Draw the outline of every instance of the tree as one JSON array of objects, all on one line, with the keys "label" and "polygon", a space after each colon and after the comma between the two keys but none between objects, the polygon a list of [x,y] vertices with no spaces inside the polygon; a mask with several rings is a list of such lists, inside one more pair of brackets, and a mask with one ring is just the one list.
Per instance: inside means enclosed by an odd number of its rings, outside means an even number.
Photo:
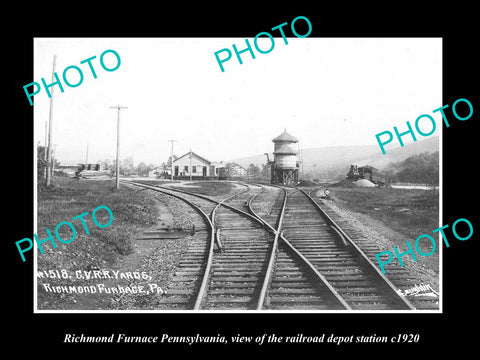
[{"label": "tree", "polygon": [[[166,163],[163,163],[162,164],[162,168],[164,164],[165,164],[165,167],[162,169],[166,170],[171,168],[172,160],[172,156],[169,156],[169,157]],[[173,161],[175,161],[178,157],[175,155],[173,155]]]},{"label": "tree", "polygon": [[115,168],[114,163],[112,160],[106,159],[104,160],[98,161],[102,169],[107,170],[113,169]]},{"label": "tree", "polygon": [[235,164],[231,162],[229,162],[224,165],[225,173],[226,177],[231,177],[234,171],[233,172],[233,168]]},{"label": "tree", "polygon": [[438,185],[439,175],[439,155],[438,151],[433,153],[423,153],[411,156],[403,161],[393,164],[389,170],[386,173],[389,178],[401,182],[409,182],[430,185],[428,186]]},{"label": "tree", "polygon": [[262,176],[269,178],[271,174],[271,165],[267,164],[262,164],[262,168],[261,172]]},{"label": "tree", "polygon": [[247,174],[252,177],[257,176],[260,174],[260,168],[254,164],[252,163],[248,166],[247,170]]},{"label": "tree", "polygon": [[37,146],[37,179],[40,179],[44,177],[45,170],[47,163],[45,159],[45,147],[43,146]]},{"label": "tree", "polygon": [[141,176],[147,176],[149,172],[153,167],[152,167],[148,165],[144,162],[141,162],[137,165],[136,170],[137,174]]},{"label": "tree", "polygon": [[135,172],[133,157],[128,157],[120,161],[120,174],[130,174]]},{"label": "tree", "polygon": [[133,157],[128,157],[123,159],[121,165],[123,165],[123,168],[127,170],[133,170],[134,168],[134,164]]}]

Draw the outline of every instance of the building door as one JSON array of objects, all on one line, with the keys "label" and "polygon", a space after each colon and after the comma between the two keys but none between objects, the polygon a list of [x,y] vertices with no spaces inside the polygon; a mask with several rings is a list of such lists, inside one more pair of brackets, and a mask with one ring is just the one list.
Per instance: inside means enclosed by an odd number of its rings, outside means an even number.
[{"label": "building door", "polygon": [[175,166],[174,169],[174,176],[178,176],[179,167],[177,166]]},{"label": "building door", "polygon": [[203,166],[202,171],[203,169],[202,173],[203,177],[206,177],[207,175],[207,167],[205,166]]}]

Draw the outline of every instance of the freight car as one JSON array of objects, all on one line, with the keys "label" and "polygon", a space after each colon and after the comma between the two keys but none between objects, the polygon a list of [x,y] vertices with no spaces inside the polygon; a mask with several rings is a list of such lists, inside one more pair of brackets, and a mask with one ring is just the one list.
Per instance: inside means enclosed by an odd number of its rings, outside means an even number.
[{"label": "freight car", "polygon": [[354,181],[361,179],[366,179],[380,186],[386,184],[386,175],[377,169],[371,166],[365,166],[359,167],[356,165],[351,165],[350,169],[347,175],[347,178]]}]

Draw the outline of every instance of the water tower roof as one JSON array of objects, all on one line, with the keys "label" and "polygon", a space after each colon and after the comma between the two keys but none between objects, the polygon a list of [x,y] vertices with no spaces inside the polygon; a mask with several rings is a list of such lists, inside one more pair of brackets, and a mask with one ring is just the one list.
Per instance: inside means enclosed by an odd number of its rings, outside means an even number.
[{"label": "water tower roof", "polygon": [[284,132],[272,140],[274,142],[290,142],[294,143],[298,142],[298,139],[286,132],[286,128],[284,131]]},{"label": "water tower roof", "polygon": [[274,150],[274,154],[284,154],[282,155],[290,154],[292,155],[298,153],[292,149],[289,145],[285,144],[280,147],[280,148],[275,151]]}]

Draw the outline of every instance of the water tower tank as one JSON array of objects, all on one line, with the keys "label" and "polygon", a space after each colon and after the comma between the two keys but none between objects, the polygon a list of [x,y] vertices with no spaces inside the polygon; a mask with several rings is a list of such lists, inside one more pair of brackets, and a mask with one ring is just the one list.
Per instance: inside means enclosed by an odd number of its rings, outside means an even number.
[{"label": "water tower tank", "polygon": [[271,166],[271,183],[279,183],[287,185],[295,185],[298,181],[298,166],[296,156],[297,152],[291,147],[300,140],[289,134],[285,130],[284,132],[272,140],[274,143],[274,160]]},{"label": "water tower tank", "polygon": [[288,144],[283,144],[274,151],[274,162],[277,168],[282,169],[296,169],[296,153]]}]

